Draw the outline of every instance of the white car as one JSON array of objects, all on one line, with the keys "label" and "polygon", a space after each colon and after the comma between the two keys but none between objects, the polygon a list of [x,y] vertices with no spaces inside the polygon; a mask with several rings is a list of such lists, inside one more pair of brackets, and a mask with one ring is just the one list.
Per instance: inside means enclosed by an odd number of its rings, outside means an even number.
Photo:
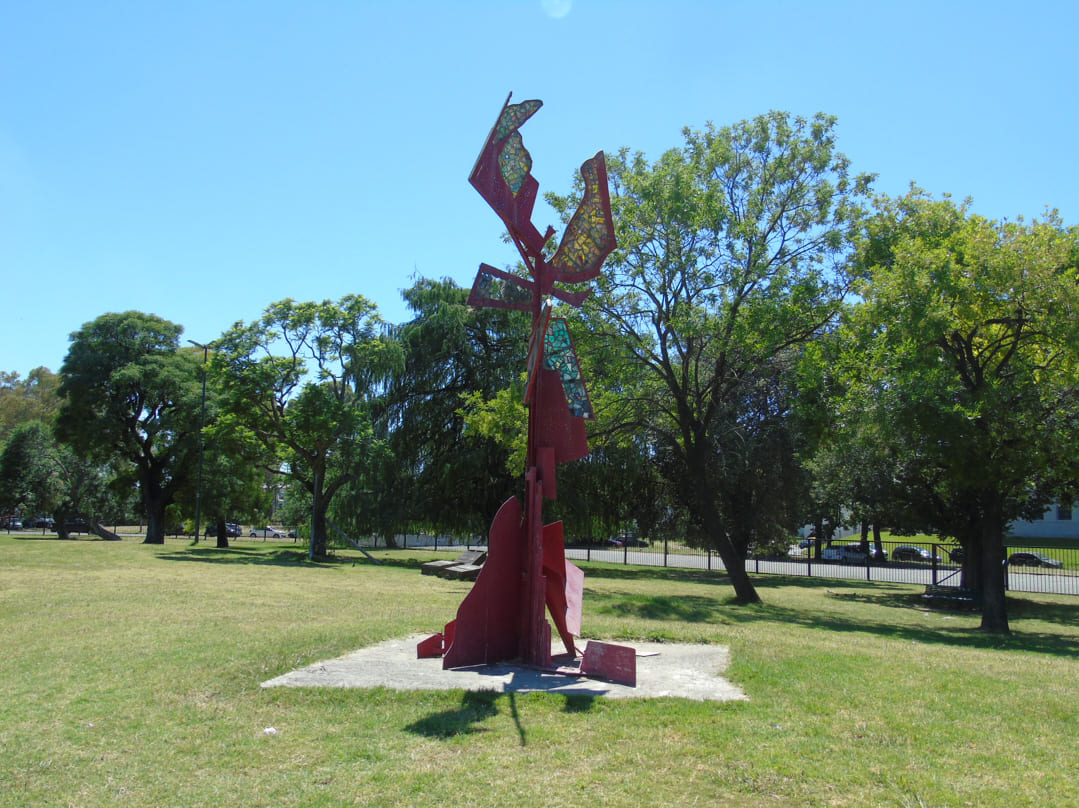
[{"label": "white car", "polygon": [[863,565],[874,561],[887,561],[887,552],[877,553],[871,545],[869,554],[858,544],[849,544],[844,546],[827,548],[823,550],[821,556],[823,560],[834,560],[846,563]]},{"label": "white car", "polygon": [[265,526],[267,527],[253,528],[250,533],[250,538],[287,538],[287,534],[283,531],[271,526]]}]

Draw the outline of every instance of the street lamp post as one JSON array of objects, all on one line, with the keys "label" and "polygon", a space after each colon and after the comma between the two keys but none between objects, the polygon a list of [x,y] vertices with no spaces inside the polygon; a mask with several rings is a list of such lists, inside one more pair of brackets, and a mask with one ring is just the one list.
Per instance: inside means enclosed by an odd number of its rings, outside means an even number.
[{"label": "street lamp post", "polygon": [[206,384],[207,376],[206,367],[208,346],[189,339],[188,342],[194,346],[203,350],[202,381],[202,391],[199,430],[199,443],[196,500],[196,512],[194,544],[199,542],[201,526],[201,501],[204,441],[203,434],[206,404]]}]

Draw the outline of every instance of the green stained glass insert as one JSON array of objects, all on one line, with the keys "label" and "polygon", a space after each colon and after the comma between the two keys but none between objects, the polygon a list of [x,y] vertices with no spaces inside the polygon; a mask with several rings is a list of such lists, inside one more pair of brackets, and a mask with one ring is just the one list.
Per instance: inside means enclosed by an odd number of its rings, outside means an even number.
[{"label": "green stained glass insert", "polygon": [[523,141],[519,133],[515,131],[508,137],[498,158],[501,172],[512,193],[516,197],[529,174],[532,166],[532,160],[530,155],[523,145]]},{"label": "green stained glass insert", "polygon": [[507,281],[481,269],[477,276],[476,282],[474,286],[474,294],[484,299],[499,301],[510,304],[531,304],[531,292],[527,289]]},{"label": "green stained glass insert", "polygon": [[529,119],[542,105],[542,100],[529,100],[519,104],[507,105],[500,116],[495,128],[495,139],[500,140],[515,131]]},{"label": "green stained glass insert", "polygon": [[569,333],[566,321],[562,318],[554,318],[549,321],[544,340],[544,368],[558,371],[571,415],[588,419],[594,419],[594,414]]}]

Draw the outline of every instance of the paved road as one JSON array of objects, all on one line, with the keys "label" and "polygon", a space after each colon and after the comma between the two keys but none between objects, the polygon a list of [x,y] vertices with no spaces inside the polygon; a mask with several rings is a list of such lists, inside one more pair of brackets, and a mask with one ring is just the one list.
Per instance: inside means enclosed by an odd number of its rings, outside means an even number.
[{"label": "paved road", "polygon": [[[778,561],[749,559],[746,568],[752,573],[862,580],[920,585],[958,585],[958,568],[949,564],[938,564],[935,580],[932,565],[915,563],[858,565],[800,559]],[[584,549],[566,548],[566,556],[571,559],[595,561],[630,565],[723,571],[725,567],[717,554],[668,554],[636,549]],[[1012,591],[1079,595],[1079,575],[1069,571],[1043,570],[1010,568],[1008,586]]]}]

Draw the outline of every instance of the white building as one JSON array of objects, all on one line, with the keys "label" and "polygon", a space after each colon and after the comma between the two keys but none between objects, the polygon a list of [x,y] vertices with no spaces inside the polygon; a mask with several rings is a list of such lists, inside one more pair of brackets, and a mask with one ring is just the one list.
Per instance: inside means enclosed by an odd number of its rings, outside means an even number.
[{"label": "white building", "polygon": [[1059,539],[1079,539],[1079,510],[1072,506],[1060,504],[1053,504],[1047,507],[1041,519],[1033,521],[1016,521],[1010,526],[1009,533],[1014,536]]}]

